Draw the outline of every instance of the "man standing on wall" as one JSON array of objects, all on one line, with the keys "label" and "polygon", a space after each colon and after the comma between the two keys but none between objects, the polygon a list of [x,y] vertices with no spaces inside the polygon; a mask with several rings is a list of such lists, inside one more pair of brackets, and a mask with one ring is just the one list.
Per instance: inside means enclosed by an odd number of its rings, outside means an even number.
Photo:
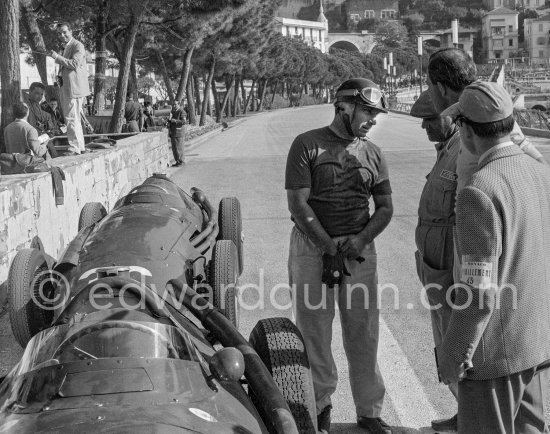
[{"label": "man standing on wall", "polygon": [[85,146],[81,121],[81,115],[84,98],[90,94],[85,50],[84,45],[73,37],[70,24],[66,23],[62,23],[57,26],[58,36],[66,45],[62,56],[51,50],[49,55],[60,65],[61,65],[58,78],[61,86],[63,103],[63,111],[65,116],[67,127],[67,133],[71,154],[79,154],[85,151]]}]

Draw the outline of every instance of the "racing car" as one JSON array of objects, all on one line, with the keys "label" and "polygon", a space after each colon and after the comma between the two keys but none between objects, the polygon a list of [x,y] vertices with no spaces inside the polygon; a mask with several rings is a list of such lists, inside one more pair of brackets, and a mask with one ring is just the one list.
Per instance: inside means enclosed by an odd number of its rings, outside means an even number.
[{"label": "racing car", "polygon": [[237,198],[223,198],[216,210],[200,189],[193,188],[188,195],[165,175],[155,174],[117,201],[109,212],[99,203],[86,203],[80,214],[78,234],[56,261],[40,245],[19,251],[10,266],[8,281],[11,327],[16,339],[25,350],[21,360],[0,383],[0,433],[80,432],[153,433],[316,433],[315,403],[310,370],[301,334],[287,317],[262,319],[255,326],[248,341],[238,331],[238,279],[243,269],[243,242],[240,204]]}]

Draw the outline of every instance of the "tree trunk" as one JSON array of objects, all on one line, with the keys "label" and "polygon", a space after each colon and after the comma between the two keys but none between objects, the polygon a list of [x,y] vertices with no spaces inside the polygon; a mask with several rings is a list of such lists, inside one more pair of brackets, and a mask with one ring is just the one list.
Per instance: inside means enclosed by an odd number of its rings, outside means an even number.
[{"label": "tree trunk", "polygon": [[278,85],[278,80],[275,80],[272,91],[272,96],[270,104],[271,108],[272,108],[276,94],[277,89]]},{"label": "tree trunk", "polygon": [[234,81],[234,77],[233,76],[227,88],[226,94],[225,95],[219,112],[216,120],[219,124],[220,123],[223,117],[223,111],[224,111],[228,101]]},{"label": "tree trunk", "polygon": [[193,92],[193,79],[192,74],[187,81],[186,96],[189,113],[189,123],[192,125],[196,125],[197,122],[196,117],[195,102]]},{"label": "tree trunk", "polygon": [[132,56],[131,61],[130,75],[128,88],[128,92],[133,94],[133,97],[134,101],[138,101],[139,96],[138,91],[137,76],[137,72],[135,56]]},{"label": "tree trunk", "polygon": [[244,79],[241,79],[240,84],[241,88],[242,102],[243,100],[243,104],[247,99],[246,91],[244,85]]},{"label": "tree trunk", "polygon": [[267,88],[267,79],[265,79],[262,88],[262,92],[261,90],[259,105],[258,110],[259,112],[263,111],[263,103],[264,101]]},{"label": "tree trunk", "polygon": [[232,116],[235,117],[237,116],[237,104],[239,96],[239,92],[240,80],[241,80],[240,76],[237,76],[235,80],[234,90],[233,94],[232,111]]},{"label": "tree trunk", "polygon": [[248,113],[247,112],[250,101],[251,98],[254,92],[254,89],[256,82],[255,78],[252,82],[250,91],[248,96],[245,102],[244,109],[244,114]]},{"label": "tree trunk", "polygon": [[106,80],[105,75],[107,64],[107,47],[106,43],[107,25],[107,10],[108,0],[100,0],[98,3],[99,9],[96,27],[95,44],[95,65],[94,88],[94,94],[93,101],[94,113],[98,113],[105,108],[105,94]]},{"label": "tree trunk", "polygon": [[187,87],[187,82],[189,78],[189,74],[191,69],[191,64],[192,56],[195,48],[194,46],[189,49],[185,53],[183,66],[180,79],[175,97],[177,101],[182,101],[184,96],[184,91]]},{"label": "tree trunk", "polygon": [[201,113],[199,125],[201,126],[205,125],[207,110],[208,103],[210,100],[210,91],[213,78],[215,69],[216,62],[216,58],[214,56],[212,59],[207,78],[205,82],[204,95]]},{"label": "tree trunk", "polygon": [[202,105],[201,100],[200,88],[199,79],[197,75],[193,73],[193,78],[194,92],[196,107],[197,109],[201,108]]},{"label": "tree trunk", "polygon": [[220,112],[220,103],[215,80],[213,80],[212,85],[212,91],[214,99],[214,105],[216,117],[217,117],[219,112]]},{"label": "tree trunk", "polygon": [[0,130],[0,149],[5,153],[5,145],[3,142],[3,130],[13,119],[11,107],[14,103],[20,101],[21,86],[20,79],[20,67],[19,24],[19,4],[18,0],[0,0],[0,57],[2,61],[0,64],[1,107]]},{"label": "tree trunk", "polygon": [[[38,52],[43,53],[47,52],[40,28],[39,27],[37,21],[37,15],[32,4],[32,0],[19,0],[23,22],[28,38],[29,44],[32,50]],[[47,68],[46,63],[46,56],[41,54],[33,53],[32,55],[38,71],[41,81],[44,85],[48,84]]]},{"label": "tree trunk", "polygon": [[162,76],[167,90],[169,100],[171,105],[173,106],[174,104],[175,98],[166,66],[163,55],[162,54],[160,50],[158,50],[157,53],[157,58],[158,58]]},{"label": "tree trunk", "polygon": [[109,132],[114,133],[119,133],[122,128],[124,113],[124,107],[130,72],[130,67],[136,36],[140,26],[142,16],[147,7],[148,0],[142,1],[142,8],[134,8],[135,14],[132,14],[123,48],[117,85],[115,104],[109,127]]}]

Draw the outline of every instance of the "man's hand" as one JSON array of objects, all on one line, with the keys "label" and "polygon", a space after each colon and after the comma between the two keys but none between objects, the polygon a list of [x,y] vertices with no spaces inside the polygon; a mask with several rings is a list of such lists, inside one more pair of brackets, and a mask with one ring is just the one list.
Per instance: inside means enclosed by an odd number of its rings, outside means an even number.
[{"label": "man's hand", "polygon": [[466,377],[465,363],[461,362],[457,362],[451,357],[442,350],[441,346],[437,347],[437,352],[439,371],[440,376],[442,382],[446,385],[451,383],[455,383],[461,380]]},{"label": "man's hand", "polygon": [[52,57],[55,60],[59,55],[56,51],[52,50],[51,49],[48,53],[48,56]]},{"label": "man's hand", "polygon": [[365,238],[359,235],[353,235],[345,239],[339,246],[339,251],[346,257],[351,260],[358,258],[361,254],[368,242]]},{"label": "man's hand", "polygon": [[344,256],[339,251],[335,255],[331,255],[327,253],[323,254],[322,258],[323,262],[322,282],[326,284],[330,288],[340,284],[342,282],[344,275],[350,276],[344,262]]}]

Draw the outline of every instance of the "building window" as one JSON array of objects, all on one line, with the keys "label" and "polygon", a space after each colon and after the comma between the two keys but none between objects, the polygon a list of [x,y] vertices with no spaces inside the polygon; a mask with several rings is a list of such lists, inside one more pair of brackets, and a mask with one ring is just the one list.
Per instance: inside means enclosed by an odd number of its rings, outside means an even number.
[{"label": "building window", "polygon": [[495,53],[495,58],[498,59],[502,58],[501,57],[501,52],[495,52],[494,55]]},{"label": "building window", "polygon": [[495,35],[502,35],[504,31],[504,27],[492,27],[492,33]]},{"label": "building window", "polygon": [[540,58],[544,57],[544,52],[543,50],[539,50],[539,56]]},{"label": "building window", "polygon": [[365,10],[364,13],[364,18],[369,19],[375,18],[375,11],[373,10]]},{"label": "building window", "polygon": [[539,24],[539,28],[538,31],[541,32],[543,31],[543,24]]},{"label": "building window", "polygon": [[513,32],[513,27],[514,26],[510,25],[508,27],[508,32],[511,32],[509,33]]},{"label": "building window", "polygon": [[350,19],[356,23],[358,23],[361,19],[360,15],[358,14],[350,14]]},{"label": "building window", "polygon": [[513,47],[514,46],[514,42],[513,39],[509,39],[509,47]]},{"label": "building window", "polygon": [[322,31],[320,30],[319,30],[319,41],[323,42],[321,41],[323,41],[322,35]]},{"label": "building window", "polygon": [[381,13],[381,19],[395,19],[396,15],[396,11],[394,10],[382,10]]}]

